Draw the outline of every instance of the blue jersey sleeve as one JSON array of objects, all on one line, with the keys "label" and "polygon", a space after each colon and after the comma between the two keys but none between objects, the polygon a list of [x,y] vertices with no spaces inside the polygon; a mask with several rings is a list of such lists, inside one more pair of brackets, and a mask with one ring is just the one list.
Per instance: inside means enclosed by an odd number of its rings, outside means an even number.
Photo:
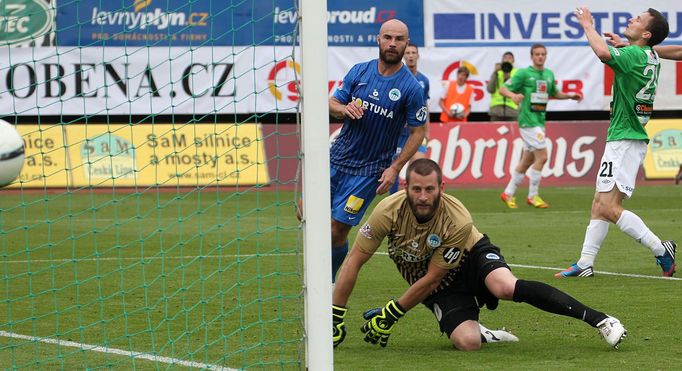
[{"label": "blue jersey sleeve", "polygon": [[343,80],[342,86],[335,91],[334,96],[337,100],[343,104],[348,104],[352,98],[351,91],[357,80],[359,67],[356,63],[346,75]]},{"label": "blue jersey sleeve", "polygon": [[425,89],[424,93],[425,100],[431,99],[430,98],[430,83],[427,77],[425,80]]},{"label": "blue jersey sleeve", "polygon": [[428,113],[425,104],[424,96],[423,91],[418,91],[421,90],[421,86],[416,85],[414,86],[420,89],[411,89],[410,93],[407,98],[406,103],[406,120],[408,126],[416,127],[421,126],[425,124]]}]

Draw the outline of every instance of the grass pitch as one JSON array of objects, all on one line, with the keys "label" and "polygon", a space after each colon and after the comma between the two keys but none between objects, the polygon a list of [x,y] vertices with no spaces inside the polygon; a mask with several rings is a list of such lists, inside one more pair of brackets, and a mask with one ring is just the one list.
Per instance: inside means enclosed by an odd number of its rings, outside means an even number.
[{"label": "grass pitch", "polygon": [[[302,369],[303,365],[302,316],[302,253],[298,226],[293,216],[293,192],[233,192],[206,190],[180,193],[91,194],[1,195],[0,206],[0,331],[40,338],[58,339],[201,364],[252,369]],[[477,228],[491,237],[518,277],[552,284],[589,305],[619,318],[630,332],[617,351],[610,348],[592,328],[579,321],[542,312],[526,304],[502,302],[496,311],[482,310],[481,321],[490,328],[506,327],[521,339],[518,343],[485,345],[480,352],[466,353],[454,350],[429,311],[420,305],[411,311],[397,325],[386,349],[364,343],[360,331],[362,312],[401,294],[407,287],[388,257],[378,253],[364,268],[349,304],[348,337],[334,353],[336,370],[414,369],[419,370],[486,369],[676,369],[682,356],[682,319],[678,316],[682,281],[657,279],[661,273],[649,251],[612,226],[595,264],[596,278],[557,280],[552,275],[577,260],[589,216],[593,187],[572,188],[543,188],[543,196],[552,207],[539,211],[520,203],[518,210],[507,210],[498,198],[499,189],[450,189],[471,211]],[[176,369],[181,365],[116,354],[0,336],[0,368],[57,368]],[[682,240],[680,229],[681,187],[667,186],[640,186],[624,206],[640,216],[660,238]]]}]

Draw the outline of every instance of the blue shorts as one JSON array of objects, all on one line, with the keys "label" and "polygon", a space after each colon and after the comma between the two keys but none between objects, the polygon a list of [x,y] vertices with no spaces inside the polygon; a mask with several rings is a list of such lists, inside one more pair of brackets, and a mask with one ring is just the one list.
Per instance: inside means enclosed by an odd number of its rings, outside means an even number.
[{"label": "blue shorts", "polygon": [[376,195],[376,189],[379,185],[377,177],[357,176],[348,174],[331,168],[330,173],[331,207],[331,215],[333,219],[339,222],[353,226],[359,224],[363,217],[366,210],[373,200]]}]

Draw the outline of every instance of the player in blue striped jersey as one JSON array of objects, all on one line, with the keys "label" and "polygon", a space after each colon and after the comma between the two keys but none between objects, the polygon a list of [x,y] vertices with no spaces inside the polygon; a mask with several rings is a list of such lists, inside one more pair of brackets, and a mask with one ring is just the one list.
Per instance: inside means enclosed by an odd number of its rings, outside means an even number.
[{"label": "player in blue striped jersey", "polygon": [[[424,125],[427,115],[422,88],[408,68],[403,65],[402,59],[409,40],[408,28],[403,22],[393,19],[382,24],[378,38],[380,53],[379,59],[357,64],[344,76],[343,86],[335,92],[329,103],[330,114],[335,118],[344,119],[344,124],[330,151],[331,172],[332,234],[332,281],[348,252],[347,237],[350,229],[361,221],[364,213],[376,194],[383,194],[391,188],[399,171],[417,150],[424,137]],[[410,135],[400,155],[393,160],[401,130],[406,123],[410,129]]]}]

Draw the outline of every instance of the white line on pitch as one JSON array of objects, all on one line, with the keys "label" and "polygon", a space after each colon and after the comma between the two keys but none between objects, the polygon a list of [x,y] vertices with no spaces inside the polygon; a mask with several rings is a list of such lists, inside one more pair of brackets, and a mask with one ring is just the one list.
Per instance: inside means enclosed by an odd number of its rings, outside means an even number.
[{"label": "white line on pitch", "polygon": [[[653,276],[649,275],[633,274],[622,273],[601,271],[596,271],[596,269],[593,273],[606,275],[627,277],[640,278],[658,279],[667,280],[682,280],[682,278],[674,277]],[[514,267],[533,269],[560,271],[564,270],[566,268],[556,268],[540,266],[529,265],[515,264],[508,264],[509,266]]]},{"label": "white line on pitch", "polygon": [[[0,261],[0,263],[14,264],[19,263],[45,263],[68,262],[112,261],[125,260],[123,261],[143,260],[148,261],[166,259],[164,260],[195,259],[200,256],[153,256],[144,258],[136,257],[119,257],[81,258],[49,259],[21,260],[14,260]],[[283,256],[293,256],[301,254],[287,253],[276,254],[268,253],[263,254],[241,254],[205,255],[200,257],[206,259],[231,258],[241,257],[240,258],[264,257]],[[606,275],[636,278],[660,279],[665,280],[673,280],[677,281],[682,280],[682,278],[622,273],[594,270],[595,273]],[[508,264],[509,266],[522,268],[559,271],[563,270],[564,268],[549,267],[543,266],[516,264]],[[385,252],[376,252],[375,255],[389,255]]]},{"label": "white line on pitch", "polygon": [[198,368],[210,370],[233,371],[237,370],[217,365],[197,362],[187,361],[145,353],[128,351],[115,348],[105,347],[94,345],[56,339],[36,337],[18,334],[4,331],[0,331],[0,336],[5,337],[44,343],[49,344],[54,344],[61,346],[79,348],[82,350],[126,356],[137,359],[141,359],[174,365],[179,365],[194,368]]}]

